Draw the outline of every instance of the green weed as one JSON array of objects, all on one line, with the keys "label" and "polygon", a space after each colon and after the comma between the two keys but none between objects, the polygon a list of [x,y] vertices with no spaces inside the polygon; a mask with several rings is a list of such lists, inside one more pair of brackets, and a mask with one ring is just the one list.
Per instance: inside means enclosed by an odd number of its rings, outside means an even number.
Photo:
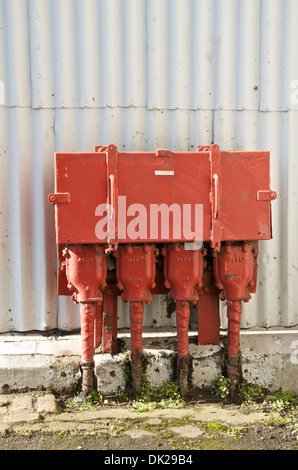
[{"label": "green weed", "polygon": [[225,400],[228,396],[230,391],[230,380],[222,375],[221,373],[218,377],[211,382],[211,393]]}]

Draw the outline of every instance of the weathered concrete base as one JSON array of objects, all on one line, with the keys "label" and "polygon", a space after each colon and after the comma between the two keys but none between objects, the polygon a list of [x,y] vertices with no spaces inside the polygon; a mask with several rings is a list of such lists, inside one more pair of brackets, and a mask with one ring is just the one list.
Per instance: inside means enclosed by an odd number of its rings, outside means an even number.
[{"label": "weathered concrete base", "polygon": [[192,344],[190,344],[189,348],[192,359],[192,366],[193,370],[192,375],[192,381],[193,385],[200,388],[205,387],[210,387],[211,382],[222,372],[222,365],[224,353],[224,349],[223,346],[209,345],[200,345],[196,346]]},{"label": "weathered concrete base", "polygon": [[124,371],[125,357],[124,353],[120,353],[115,355],[107,354],[99,354],[95,355],[95,375],[97,382],[97,387],[98,391],[105,395],[110,395],[114,393],[120,393],[124,391],[126,384]]},{"label": "weathered concrete base", "polygon": [[[48,338],[38,334],[0,335],[0,393],[27,389],[31,390],[48,389],[58,393],[71,390],[80,384],[80,371],[78,367],[80,356],[80,335],[73,335]],[[273,391],[280,388],[298,393],[298,329],[250,330],[241,332],[242,374],[244,379]],[[157,387],[167,380],[174,380],[176,359],[175,333],[158,335],[153,333],[147,337],[144,332],[144,352],[146,360],[146,377],[150,387]],[[195,387],[210,387],[212,381],[223,371],[225,355],[226,336],[223,331],[221,346],[209,345],[199,346],[195,344],[195,335],[190,334],[190,342],[189,347],[192,360],[192,382]],[[125,374],[128,354],[124,350],[129,348],[129,336],[125,333],[122,337],[123,352],[115,355],[95,354],[95,375],[98,389],[104,396],[125,390],[126,385]]]},{"label": "weathered concrete base", "polygon": [[46,389],[60,392],[69,390],[75,387],[79,382],[81,375],[78,367],[79,356],[58,357],[54,355],[47,356],[39,355],[5,355],[0,357],[0,393],[7,393],[11,391]]},{"label": "weathered concrete base", "polygon": [[243,378],[249,382],[260,385],[270,390],[276,390],[280,388],[284,390],[291,390],[298,394],[298,329],[280,330],[274,330],[271,334],[269,329],[268,332],[258,331],[254,332],[250,331],[241,334],[242,372]]}]

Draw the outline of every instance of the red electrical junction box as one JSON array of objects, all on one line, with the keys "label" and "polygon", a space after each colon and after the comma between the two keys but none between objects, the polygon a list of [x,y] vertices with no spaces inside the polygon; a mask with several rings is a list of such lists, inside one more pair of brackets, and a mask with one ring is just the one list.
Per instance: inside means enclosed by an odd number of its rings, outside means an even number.
[{"label": "red electrical junction box", "polygon": [[58,295],[72,295],[73,300],[81,304],[81,318],[83,391],[88,394],[92,386],[93,349],[101,344],[103,352],[117,352],[117,295],[130,304],[131,358],[133,384],[135,391],[141,386],[142,330],[144,303],[151,303],[152,295],[168,292],[176,303],[177,331],[177,375],[182,392],[186,392],[189,369],[188,332],[190,302],[198,305],[198,344],[219,344],[219,298],[228,302],[228,326],[227,369],[234,390],[237,386],[239,367],[239,337],[242,301],[247,301],[256,289],[258,241],[271,239],[271,201],[276,198],[276,193],[270,189],[270,153],[265,151],[221,151],[216,144],[189,152],[172,152],[166,149],[160,149],[153,152],[119,152],[113,144],[105,147],[97,146],[92,153],[55,153],[55,193],[49,195],[49,200],[55,207],[59,266],[58,273]]}]

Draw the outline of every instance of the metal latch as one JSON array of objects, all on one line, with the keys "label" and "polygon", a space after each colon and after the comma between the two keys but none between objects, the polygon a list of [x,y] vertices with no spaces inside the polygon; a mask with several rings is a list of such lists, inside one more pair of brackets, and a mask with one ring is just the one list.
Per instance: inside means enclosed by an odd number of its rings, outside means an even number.
[{"label": "metal latch", "polygon": [[269,201],[274,200],[277,198],[277,194],[275,191],[267,190],[261,190],[257,191],[257,200],[262,201]]},{"label": "metal latch", "polygon": [[157,149],[156,152],[156,157],[170,157],[171,155],[171,153],[169,149]]},{"label": "metal latch", "polygon": [[48,196],[48,199],[51,204],[70,203],[70,193],[53,193]]}]

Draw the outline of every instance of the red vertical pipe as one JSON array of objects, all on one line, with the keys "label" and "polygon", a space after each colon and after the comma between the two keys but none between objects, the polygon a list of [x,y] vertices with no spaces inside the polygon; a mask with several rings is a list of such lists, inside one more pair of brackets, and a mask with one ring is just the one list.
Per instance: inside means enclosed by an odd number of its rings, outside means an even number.
[{"label": "red vertical pipe", "polygon": [[218,294],[204,294],[200,295],[198,305],[198,344],[220,344],[220,320],[219,303]]},{"label": "red vertical pipe", "polygon": [[228,301],[227,318],[228,316],[228,344],[227,349],[228,357],[238,356],[240,349],[240,325],[241,321],[242,305],[240,300],[234,300],[232,301]]},{"label": "red vertical pipe", "polygon": [[143,319],[144,307],[143,302],[138,301],[134,302],[132,301],[129,308],[130,318],[131,342],[131,362],[132,384],[133,388],[136,393],[140,390],[142,382],[142,333]]},{"label": "red vertical pipe", "polygon": [[129,311],[130,319],[131,341],[131,351],[132,357],[142,351],[142,335],[143,321],[144,307],[143,302],[130,302]]},{"label": "red vertical pipe", "polygon": [[82,380],[82,391],[85,396],[89,395],[93,389],[94,347],[94,328],[96,303],[81,303],[80,307],[81,321],[81,358]]},{"label": "red vertical pipe", "polygon": [[189,306],[189,302],[181,300],[176,300],[176,313],[177,335],[177,352],[178,356],[177,369],[177,376],[180,390],[183,395],[187,393],[188,387],[189,366],[190,362],[188,343],[188,331],[190,311]]},{"label": "red vertical pipe", "polygon": [[188,331],[190,311],[189,308],[189,303],[186,301],[176,300],[176,313],[177,335],[177,347],[178,359],[188,354],[189,350],[188,349]]},{"label": "red vertical pipe", "polygon": [[81,355],[83,363],[93,363],[94,353],[94,330],[95,308],[96,308],[94,303],[81,303],[80,307],[81,321]]},{"label": "red vertical pipe", "polygon": [[228,301],[228,309],[227,313],[228,319],[228,341],[227,352],[228,356],[227,361],[227,366],[228,376],[230,380],[230,395],[233,399],[236,397],[239,386],[240,362],[240,329],[241,317],[242,305],[240,300],[234,300],[232,301]]}]

